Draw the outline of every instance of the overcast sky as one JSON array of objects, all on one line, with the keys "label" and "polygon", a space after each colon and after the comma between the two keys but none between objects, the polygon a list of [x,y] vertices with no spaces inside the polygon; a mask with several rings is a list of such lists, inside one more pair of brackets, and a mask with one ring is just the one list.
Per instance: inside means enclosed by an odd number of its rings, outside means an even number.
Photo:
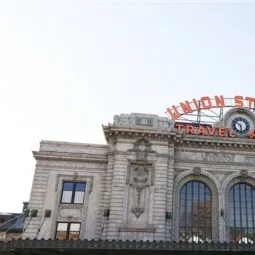
[{"label": "overcast sky", "polygon": [[22,202],[29,200],[35,166],[35,161],[32,155],[32,150],[38,150],[40,140],[51,140],[93,143],[105,143],[101,125],[112,121],[114,114],[135,112],[150,113],[165,116],[166,107],[182,101],[203,96],[223,95],[231,97],[237,94],[245,96],[254,96],[255,72],[255,1],[159,1],[124,1],[54,0],[16,0],[0,0],[0,109],[1,113],[0,140],[0,165],[1,169],[0,188],[0,212],[21,212]]}]

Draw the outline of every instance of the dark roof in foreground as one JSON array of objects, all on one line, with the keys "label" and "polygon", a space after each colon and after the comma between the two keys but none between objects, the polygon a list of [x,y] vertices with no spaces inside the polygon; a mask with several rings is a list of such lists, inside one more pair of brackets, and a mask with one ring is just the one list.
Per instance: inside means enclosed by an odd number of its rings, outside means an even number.
[{"label": "dark roof in foreground", "polygon": [[25,217],[20,213],[1,213],[0,215],[0,219],[4,221],[0,223],[0,231],[4,231],[8,230],[9,233],[22,232],[23,226],[24,228]]},{"label": "dark roof in foreground", "polygon": [[132,241],[86,240],[68,241],[70,240],[39,240],[36,239],[32,240],[14,240],[7,242],[0,242],[0,254],[9,254],[26,255],[30,254],[35,255],[44,254],[42,255],[51,254],[121,254],[143,254],[181,254],[185,253],[196,254],[201,254],[205,253],[215,254],[219,252],[240,254],[255,253],[255,244],[221,243],[181,243],[161,241]]}]

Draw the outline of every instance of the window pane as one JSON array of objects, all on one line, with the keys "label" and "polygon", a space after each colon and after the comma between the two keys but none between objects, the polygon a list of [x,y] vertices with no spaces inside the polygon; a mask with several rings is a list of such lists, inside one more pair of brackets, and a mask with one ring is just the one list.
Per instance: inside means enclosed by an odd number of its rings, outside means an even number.
[{"label": "window pane", "polygon": [[198,194],[198,190],[199,184],[198,182],[194,182],[193,185],[193,190],[194,194]]},{"label": "window pane", "polygon": [[254,200],[253,193],[253,188],[247,184],[240,183],[235,185],[230,189],[229,196],[229,201],[232,201],[231,205],[233,206],[228,209],[229,217],[229,225],[231,226],[230,233],[230,241],[239,242],[237,243],[246,242],[254,242],[254,235],[255,231],[254,226],[254,221],[255,217],[253,207],[253,198]]},{"label": "window pane", "polygon": [[85,191],[85,188],[86,184],[84,183],[76,183],[76,191]]},{"label": "window pane", "polygon": [[184,186],[181,191],[181,200],[185,200],[186,190],[186,186]]},{"label": "window pane", "polygon": [[64,203],[71,203],[72,195],[72,191],[63,191],[62,198],[61,202]]},{"label": "window pane", "polygon": [[69,182],[64,182],[63,189],[63,190],[67,190],[72,191],[73,189],[73,183]]},{"label": "window pane", "polygon": [[79,239],[80,227],[80,223],[71,223],[70,228],[69,236],[69,240],[75,240]]},{"label": "window pane", "polygon": [[67,231],[67,229],[68,223],[58,223],[57,226],[57,231]]},{"label": "window pane", "polygon": [[80,223],[71,223],[70,227],[70,231],[80,231]]},{"label": "window pane", "polygon": [[84,199],[84,191],[77,191],[75,192],[74,203],[83,203]]},{"label": "window pane", "polygon": [[180,226],[185,226],[185,214],[183,213],[181,213],[180,218]]},{"label": "window pane", "polygon": [[79,238],[79,232],[70,232],[69,235],[69,240],[78,240]]},{"label": "window pane", "polygon": [[181,210],[184,210],[186,201],[185,200],[181,200],[180,202]]},{"label": "window pane", "polygon": [[56,239],[63,240],[67,238],[67,232],[59,231],[57,231],[56,235]]},{"label": "window pane", "polygon": [[[182,187],[180,197],[180,209],[181,213],[180,220],[180,241],[197,242],[211,241],[211,233],[212,227],[211,223],[212,219],[211,200],[211,194],[209,189],[204,183],[196,181],[192,181],[187,183]],[[184,196],[184,192],[187,192],[187,196]]]},{"label": "window pane", "polygon": [[56,239],[63,240],[67,238],[67,231],[68,223],[57,223],[57,226]]}]

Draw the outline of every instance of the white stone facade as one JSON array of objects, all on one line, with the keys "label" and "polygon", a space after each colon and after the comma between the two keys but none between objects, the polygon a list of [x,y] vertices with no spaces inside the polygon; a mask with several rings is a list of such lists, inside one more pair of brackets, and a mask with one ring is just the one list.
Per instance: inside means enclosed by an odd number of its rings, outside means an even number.
[{"label": "white stone facade", "polygon": [[[56,222],[81,222],[80,239],[152,240],[179,241],[179,224],[180,188],[191,179],[201,181],[207,185],[211,191],[212,197],[212,240],[221,242],[228,241],[228,218],[227,197],[228,191],[233,183],[240,181],[249,183],[254,187],[255,167],[255,144],[253,139],[204,136],[182,134],[178,133],[172,122],[165,118],[154,115],[138,114],[123,114],[114,117],[114,123],[103,127],[108,145],[99,145],[49,141],[41,141],[39,151],[35,152],[36,166],[29,204],[29,210],[38,210],[37,217],[28,217],[25,224],[26,228],[22,238],[55,238]],[[63,181],[86,182],[86,187],[84,204],[60,204],[62,191]],[[44,217],[46,209],[51,211],[50,217]]]}]

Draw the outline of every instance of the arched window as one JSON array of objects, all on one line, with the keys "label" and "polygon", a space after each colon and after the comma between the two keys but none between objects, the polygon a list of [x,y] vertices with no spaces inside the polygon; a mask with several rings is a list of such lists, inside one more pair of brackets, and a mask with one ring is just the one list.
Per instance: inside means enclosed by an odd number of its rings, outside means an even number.
[{"label": "arched window", "polygon": [[183,186],[180,192],[180,241],[191,242],[210,242],[212,239],[212,202],[211,193],[208,187],[204,183],[197,181],[190,181]]},{"label": "arched window", "polygon": [[238,183],[231,188],[229,192],[228,202],[229,214],[229,227],[230,241],[235,242],[242,243],[240,242],[249,243],[247,242],[253,243],[255,239],[255,190],[250,185],[243,183]]}]

